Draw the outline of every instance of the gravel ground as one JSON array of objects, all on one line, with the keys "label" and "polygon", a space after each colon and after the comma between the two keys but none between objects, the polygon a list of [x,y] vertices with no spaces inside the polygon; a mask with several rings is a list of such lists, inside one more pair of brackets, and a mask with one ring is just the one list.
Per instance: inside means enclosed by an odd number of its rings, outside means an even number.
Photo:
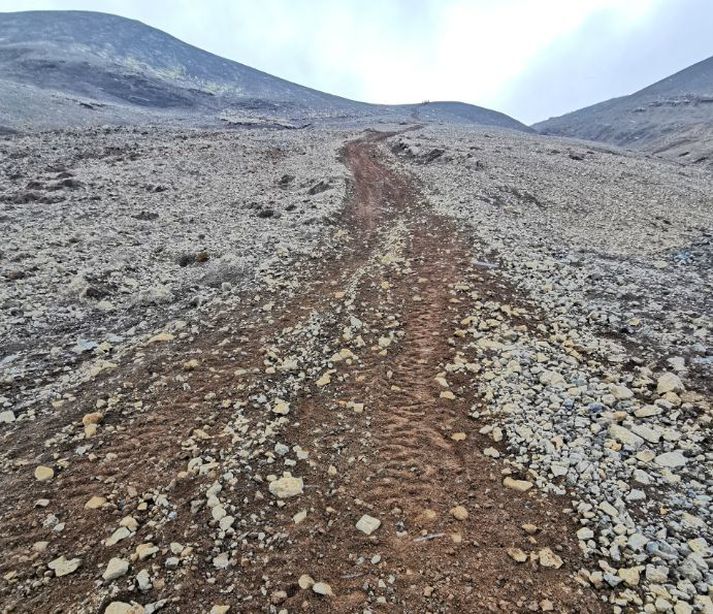
[{"label": "gravel ground", "polygon": [[[474,241],[476,264],[511,282],[514,296],[494,296],[477,310],[472,355],[488,371],[475,385],[487,405],[474,410],[475,417],[488,420],[484,433],[503,428],[508,461],[527,472],[542,489],[557,493],[571,492],[582,528],[576,533],[590,564],[579,573],[592,586],[613,588],[614,611],[627,607],[646,612],[713,611],[710,543],[713,538],[713,454],[711,450],[712,284],[710,263],[713,252],[713,185],[707,173],[615,150],[591,149],[576,142],[518,136],[493,131],[430,128],[391,138],[390,146],[406,169],[418,177],[435,209],[457,220]],[[533,331],[515,327],[507,315],[520,297],[523,311],[537,316],[542,323]]]},{"label": "gravel ground", "polygon": [[713,455],[711,444],[711,343],[712,183],[702,171],[625,152],[505,131],[428,126],[386,134],[311,129],[216,132],[112,129],[4,138],[0,199],[5,242],[0,248],[1,420],[0,611],[148,614],[154,612],[526,612],[713,612]]},{"label": "gravel ground", "polygon": [[305,256],[316,259],[329,242],[325,232],[345,197],[345,170],[336,157],[344,136],[315,130],[301,132],[257,130],[213,133],[111,128],[7,138],[0,142],[2,161],[0,180],[0,231],[5,239],[0,249],[0,336],[4,340],[0,368],[0,408],[20,419],[40,402],[61,401],[62,382],[89,359],[106,359],[168,318],[184,318],[194,310],[212,309],[217,301],[253,284],[287,284],[291,262]]}]

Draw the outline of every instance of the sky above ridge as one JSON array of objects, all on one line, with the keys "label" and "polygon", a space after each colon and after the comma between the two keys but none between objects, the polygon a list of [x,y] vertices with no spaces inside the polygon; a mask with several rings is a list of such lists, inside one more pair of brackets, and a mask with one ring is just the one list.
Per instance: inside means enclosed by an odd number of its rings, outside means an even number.
[{"label": "sky above ridge", "polygon": [[713,54],[713,0],[259,0],[73,0],[0,0],[0,11],[66,9],[103,11],[137,19],[205,50],[313,88],[354,99],[378,103],[400,103],[427,100],[458,100],[502,111],[528,124],[613,97],[631,93]]}]

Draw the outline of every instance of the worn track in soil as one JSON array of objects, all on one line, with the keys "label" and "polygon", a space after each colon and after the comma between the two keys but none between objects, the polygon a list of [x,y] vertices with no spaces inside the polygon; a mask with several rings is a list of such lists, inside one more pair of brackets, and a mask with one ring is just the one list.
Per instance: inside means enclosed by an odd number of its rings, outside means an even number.
[{"label": "worn track in soil", "polygon": [[[247,300],[243,312],[220,315],[204,334],[162,348],[148,348],[142,361],[77,390],[77,403],[60,415],[75,423],[101,393],[118,384],[126,389],[126,403],[144,403],[139,413],[107,415],[108,428],[93,445],[98,457],[70,463],[52,482],[37,485],[30,476],[35,463],[49,461],[42,442],[62,426],[56,418],[37,425],[35,434],[7,439],[5,445],[16,446],[16,472],[1,479],[6,496],[0,509],[4,521],[0,541],[6,553],[3,574],[29,561],[39,585],[22,599],[2,593],[6,610],[44,612],[101,611],[110,598],[92,599],[91,593],[103,566],[125,546],[96,547],[127,513],[134,513],[141,525],[129,548],[149,539],[165,548],[171,541],[190,543],[200,556],[143,594],[123,580],[115,597],[145,603],[168,597],[164,612],[206,612],[215,603],[233,604],[232,612],[268,612],[270,608],[322,612],[512,612],[539,610],[547,599],[557,612],[599,612],[601,603],[574,580],[580,561],[571,519],[562,511],[567,501],[509,491],[502,486],[503,463],[482,455],[492,443],[467,414],[482,402],[477,395],[477,369],[449,371],[449,366],[466,360],[465,339],[457,332],[473,301],[492,296],[497,287],[470,266],[474,256],[452,223],[431,213],[412,180],[388,167],[379,144],[386,135],[375,133],[345,145],[344,160],[353,175],[351,203],[344,216],[345,250],[341,260],[320,265],[295,299],[277,301],[268,322],[256,302]],[[300,331],[311,317],[321,321],[330,383],[319,387],[313,382],[291,398],[290,422],[280,425],[279,441],[309,451],[309,459],[291,470],[305,480],[305,494],[276,505],[261,479],[269,469],[242,465],[235,438],[224,433],[235,417],[216,404],[222,399],[272,391],[288,379],[262,367],[267,347],[291,352],[289,331]],[[227,471],[244,472],[224,493],[242,527],[230,550],[236,568],[216,572],[210,561],[215,553],[215,523],[197,519],[190,502],[200,500],[216,477]],[[50,541],[51,557],[26,554],[33,543],[49,535],[33,502],[47,497],[52,510],[68,527]],[[550,546],[565,562],[560,570],[515,563],[506,552],[511,546],[532,552]],[[83,566],[72,576],[44,579],[42,562],[64,553],[83,556]],[[153,499],[146,510],[136,508],[136,493],[167,493],[178,514],[176,521],[151,525],[162,513]],[[108,485],[128,494],[105,510],[85,510],[82,503]],[[199,454],[214,457],[217,468],[206,475],[175,480],[189,459]],[[297,579],[303,573],[330,584],[336,596],[327,598],[299,589]],[[188,392],[174,380],[185,360],[199,355],[202,368],[184,377],[191,383]],[[364,512],[382,520],[381,527],[369,538],[354,526]],[[250,457],[257,466],[274,443],[270,439],[254,444]],[[249,429],[262,425],[265,418],[254,411],[244,416]],[[456,520],[449,512],[457,504],[468,509],[468,519]],[[275,538],[268,548],[253,545],[260,532]],[[328,361],[341,344],[352,353],[342,360]],[[144,567],[162,575],[161,567],[134,561],[131,574]],[[72,441],[55,451],[60,459],[77,445]],[[306,509],[308,518],[296,525],[291,516]],[[521,528],[526,522],[539,527],[532,537]],[[454,398],[443,398],[443,376]],[[198,426],[209,438],[192,436]],[[236,367],[249,368],[236,380]]]}]

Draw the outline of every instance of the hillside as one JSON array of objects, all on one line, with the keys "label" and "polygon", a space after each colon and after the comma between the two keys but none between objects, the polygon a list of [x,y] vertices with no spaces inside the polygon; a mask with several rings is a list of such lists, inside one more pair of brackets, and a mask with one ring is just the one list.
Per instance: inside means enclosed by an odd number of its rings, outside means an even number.
[{"label": "hillside", "polygon": [[613,99],[535,124],[533,128],[544,134],[558,135],[605,142],[629,148],[662,154],[686,161],[708,165],[713,162],[713,58],[708,58],[633,94]]},{"label": "hillside", "polygon": [[[75,11],[0,13],[0,95],[4,103],[0,109],[0,126],[6,129],[57,128],[79,125],[157,123],[214,124],[223,122],[230,125],[259,124],[302,125],[315,119],[341,121],[368,118],[383,118],[389,121],[412,121],[416,105],[371,105],[342,98],[304,87],[193,47],[161,31],[133,20],[101,13]],[[428,106],[428,121],[476,123],[529,131],[524,125],[501,113],[462,103],[434,103]]]}]

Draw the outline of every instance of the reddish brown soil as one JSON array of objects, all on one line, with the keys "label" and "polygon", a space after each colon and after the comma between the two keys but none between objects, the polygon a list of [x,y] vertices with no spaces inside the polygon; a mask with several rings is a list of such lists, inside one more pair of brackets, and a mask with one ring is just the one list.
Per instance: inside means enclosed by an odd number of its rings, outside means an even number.
[{"label": "reddish brown soil", "polygon": [[[231,612],[295,611],[324,612],[540,612],[542,600],[550,600],[556,612],[600,612],[600,601],[574,579],[581,563],[566,500],[507,490],[502,485],[504,462],[485,457],[481,451],[492,443],[467,414],[479,404],[476,374],[446,375],[456,399],[440,398],[442,388],[435,380],[464,344],[454,333],[472,305],[471,290],[488,297],[499,291],[497,281],[470,267],[474,255],[451,223],[430,213],[413,181],[389,168],[378,148],[383,135],[373,134],[345,145],[344,160],[353,175],[352,197],[341,224],[348,239],[339,258],[308,267],[309,275],[296,299],[275,298],[270,318],[261,309],[261,302],[245,296],[241,311],[216,314],[199,335],[146,348],[141,362],[129,362],[77,390],[75,399],[53,416],[5,437],[2,444],[14,460],[14,470],[1,477],[0,574],[18,574],[1,585],[2,612],[102,612],[110,598],[91,598],[109,557],[129,554],[137,544],[149,540],[164,548],[159,558],[135,563],[114,597],[146,604],[167,597],[163,612],[207,612],[214,603],[231,604]],[[369,329],[383,333],[393,325],[400,333],[384,355],[370,340],[351,364],[338,363],[331,385],[320,388],[313,384],[292,401],[291,423],[279,440],[309,451],[309,461],[293,470],[305,479],[305,493],[279,508],[255,474],[279,473],[279,467],[261,466],[262,454],[226,496],[246,522],[241,544],[234,549],[235,568],[216,572],[212,565],[214,535],[205,510],[192,515],[190,502],[201,499],[218,474],[176,479],[190,459],[200,453],[226,463],[237,451],[229,436],[221,434],[234,415],[219,402],[280,385],[285,376],[262,370],[267,348],[285,343],[284,331],[300,324],[310,314],[321,314],[328,327],[325,344],[338,337],[353,310]],[[75,438],[48,449],[43,442],[92,409],[96,399],[120,387],[125,392],[119,407],[108,415],[84,460],[70,454],[82,441]],[[560,569],[543,569],[535,563],[516,564],[506,553],[513,546],[529,552],[550,546],[565,562]],[[199,556],[176,577],[162,565],[172,540],[192,545]],[[136,537],[108,548],[101,543],[128,513],[141,523]],[[83,558],[83,566],[72,575],[54,579],[45,564],[61,554]],[[126,581],[144,567],[162,576],[166,582],[142,594]],[[390,230],[398,229],[400,261],[395,267],[376,256]],[[164,511],[149,497],[146,511],[136,508],[143,493],[166,494],[177,513],[175,521],[163,522]],[[297,587],[303,573],[330,584],[335,597],[323,597]],[[383,525],[369,538],[354,527],[364,512],[381,519]],[[121,492],[104,510],[84,510],[90,495]],[[52,482],[37,483],[31,474],[38,463],[53,464],[58,473]],[[50,511],[67,525],[56,536],[41,524]],[[455,520],[448,510],[460,504],[470,512],[466,521]],[[24,594],[17,592],[15,582],[36,578],[36,586]],[[268,548],[258,546],[258,530],[274,538]],[[51,541],[46,553],[32,553],[33,542]],[[182,364],[196,356],[201,367],[187,373]],[[197,427],[207,432],[211,438],[187,440]],[[300,510],[308,510],[307,520],[296,525],[291,517]],[[347,402],[365,403],[364,413],[354,413]],[[246,415],[257,426],[264,418],[256,410]],[[521,528],[526,522],[539,527],[532,537]],[[335,292],[353,291],[348,306]],[[51,501],[46,510],[34,506],[41,497]],[[453,441],[452,434],[466,433],[465,441]],[[255,369],[236,377],[237,368]],[[184,375],[188,389],[175,378]],[[63,457],[73,460],[61,469]],[[463,281],[470,289],[455,289]]]}]

